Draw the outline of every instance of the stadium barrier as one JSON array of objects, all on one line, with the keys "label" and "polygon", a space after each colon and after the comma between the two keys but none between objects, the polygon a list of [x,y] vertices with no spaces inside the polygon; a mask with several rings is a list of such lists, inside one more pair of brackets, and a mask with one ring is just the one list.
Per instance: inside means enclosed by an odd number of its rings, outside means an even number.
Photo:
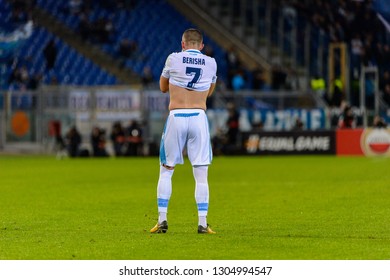
[{"label": "stadium barrier", "polygon": [[[157,90],[144,90],[127,86],[74,87],[56,86],[45,86],[36,91],[8,91],[0,92],[0,111],[4,112],[6,120],[6,141],[24,141],[41,142],[50,136],[47,129],[52,121],[60,121],[62,132],[66,131],[71,125],[76,125],[82,133],[89,133],[94,125],[98,125],[107,130],[111,129],[112,122],[117,121],[127,122],[133,119],[142,120],[145,124],[146,133],[150,139],[160,138],[166,115],[169,102],[169,96]],[[267,129],[289,129],[292,118],[299,117],[309,120],[317,121],[319,114],[321,127],[317,127],[313,121],[313,129],[322,128],[325,124],[324,115],[324,110],[319,108],[313,95],[303,92],[254,92],[244,91],[235,93],[217,90],[208,103],[208,112],[212,122],[217,122],[212,126],[217,128],[223,125],[226,120],[226,107],[228,103],[235,103],[242,113],[242,125],[241,130],[246,131],[252,122],[261,120],[266,123]],[[29,129],[26,137],[22,138],[14,133],[9,124],[14,115],[21,112],[25,113],[30,123]],[[300,108],[298,109],[285,109],[287,108]]]},{"label": "stadium barrier", "polygon": [[335,131],[295,131],[285,132],[270,132],[244,133],[242,136],[242,145],[243,151],[247,154],[267,155],[274,154],[286,155],[309,154],[335,154],[336,150]]},{"label": "stadium barrier", "polygon": [[[8,144],[29,142],[41,145],[46,152],[52,152],[54,145],[53,126],[55,122],[63,136],[74,124],[83,136],[83,145],[90,149],[90,133],[95,125],[108,132],[106,136],[111,131],[113,123],[119,121],[125,126],[132,120],[138,120],[142,125],[146,155],[150,146],[156,152],[168,112],[169,96],[157,90],[143,90],[126,86],[116,87],[44,87],[37,91],[9,91],[0,93],[0,117],[0,149],[6,149]],[[211,137],[227,131],[226,123],[228,118],[227,103],[234,103],[240,115],[239,124],[242,142],[232,153],[249,154],[337,154],[344,155],[381,154],[377,151],[381,147],[385,150],[386,145],[371,145],[377,149],[373,150],[356,145],[354,151],[348,141],[344,144],[343,139],[353,138],[356,143],[362,143],[359,139],[368,133],[357,130],[334,131],[341,110],[320,107],[311,94],[300,92],[239,92],[235,93],[216,91],[209,103],[207,113],[209,118]],[[302,121],[303,131],[293,131],[296,119]],[[354,112],[358,125],[362,123],[359,108],[355,108]],[[253,133],[256,124],[261,126],[261,132]],[[366,138],[370,141],[377,139],[378,133]],[[383,132],[380,139],[387,139]],[[112,148],[109,143],[108,148]],[[112,154],[112,150],[107,151]],[[251,148],[247,149],[248,144]]]},{"label": "stadium barrier", "polygon": [[5,120],[4,113],[0,111],[0,150],[4,148],[5,138]]},{"label": "stadium barrier", "polygon": [[368,129],[340,129],[325,131],[293,131],[287,132],[283,131],[277,132],[248,132],[242,134],[242,141],[239,153],[250,155],[305,155],[309,154],[316,155],[322,155],[326,154],[330,155],[351,156],[390,156],[390,129],[366,128]]}]

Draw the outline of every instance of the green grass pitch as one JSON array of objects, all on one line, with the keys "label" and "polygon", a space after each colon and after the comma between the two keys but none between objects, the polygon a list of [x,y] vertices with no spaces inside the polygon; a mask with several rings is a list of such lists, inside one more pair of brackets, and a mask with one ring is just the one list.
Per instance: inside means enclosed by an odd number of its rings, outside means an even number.
[{"label": "green grass pitch", "polygon": [[0,259],[83,260],[148,260],[152,259],[185,260],[227,260],[305,260],[390,259],[390,158],[316,156],[216,157],[209,170],[210,202],[208,221],[217,235],[198,235],[196,205],[194,199],[194,184],[191,167],[188,161],[176,168],[173,178],[173,192],[169,207],[169,231],[165,234],[151,235],[148,230],[155,225],[157,217],[156,188],[159,167],[158,158],[88,159],[71,159],[57,160],[53,157],[19,156],[0,156]]}]

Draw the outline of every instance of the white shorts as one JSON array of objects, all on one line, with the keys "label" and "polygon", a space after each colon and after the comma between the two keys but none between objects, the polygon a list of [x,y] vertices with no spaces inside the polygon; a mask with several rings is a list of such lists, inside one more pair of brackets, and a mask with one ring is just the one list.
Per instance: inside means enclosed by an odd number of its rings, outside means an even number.
[{"label": "white shorts", "polygon": [[183,151],[186,147],[189,160],[193,166],[202,165],[209,165],[212,160],[212,153],[210,140],[209,127],[207,116],[204,110],[200,109],[176,109],[171,111],[166,122],[160,145],[160,163],[172,167],[178,164],[184,164]]}]

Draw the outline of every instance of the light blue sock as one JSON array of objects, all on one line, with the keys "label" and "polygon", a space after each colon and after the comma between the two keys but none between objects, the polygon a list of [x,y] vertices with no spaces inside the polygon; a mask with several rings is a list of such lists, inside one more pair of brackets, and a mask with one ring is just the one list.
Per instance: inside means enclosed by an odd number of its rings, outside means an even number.
[{"label": "light blue sock", "polygon": [[159,223],[160,223],[165,220],[166,222],[167,218],[168,206],[172,191],[172,184],[171,180],[173,173],[174,170],[170,170],[162,166],[160,166],[160,174],[158,183],[157,188],[157,198],[159,217]]}]

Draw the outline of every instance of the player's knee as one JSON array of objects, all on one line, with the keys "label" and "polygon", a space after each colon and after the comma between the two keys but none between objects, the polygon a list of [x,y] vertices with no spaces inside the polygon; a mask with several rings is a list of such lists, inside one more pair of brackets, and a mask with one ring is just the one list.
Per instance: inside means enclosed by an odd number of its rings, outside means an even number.
[{"label": "player's knee", "polygon": [[206,183],[207,185],[208,170],[208,166],[206,165],[204,166],[193,166],[193,174],[195,179],[197,183]]}]

